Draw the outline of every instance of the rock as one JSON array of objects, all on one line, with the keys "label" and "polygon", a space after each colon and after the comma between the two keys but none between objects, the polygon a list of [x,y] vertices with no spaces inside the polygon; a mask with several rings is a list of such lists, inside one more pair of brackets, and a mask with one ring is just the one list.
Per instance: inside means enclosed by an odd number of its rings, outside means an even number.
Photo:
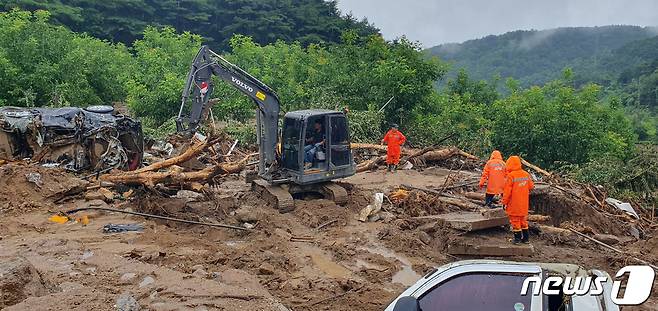
[{"label": "rock", "polygon": [[175,197],[180,199],[184,199],[188,201],[199,201],[203,199],[204,198],[204,194],[188,190],[179,190],[176,195]]},{"label": "rock", "polygon": [[61,291],[64,292],[73,292],[81,290],[84,286],[82,284],[73,282],[63,282],[58,286]]},{"label": "rock", "polygon": [[113,201],[115,196],[113,192],[110,190],[106,188],[101,188],[97,191],[103,195],[103,200],[107,202],[111,202]]},{"label": "rock", "polygon": [[0,309],[16,304],[31,296],[42,296],[48,293],[45,287],[42,279],[40,275],[33,265],[29,261],[22,257],[10,257],[8,258],[0,258]]},{"label": "rock", "polygon": [[629,234],[631,234],[634,238],[639,240],[640,238],[640,231],[634,226],[630,226],[629,230]]},{"label": "rock", "polygon": [[237,220],[243,223],[255,223],[259,221],[262,217],[261,213],[257,212],[253,206],[243,206],[235,210],[235,216]]},{"label": "rock", "polygon": [[35,172],[24,174],[28,182],[30,182],[34,184],[39,188],[41,188],[43,185],[41,174]]},{"label": "rock", "polygon": [[124,284],[131,283],[136,278],[137,274],[135,273],[124,273],[120,278],[120,282]]},{"label": "rock", "polygon": [[115,308],[120,311],[138,311],[140,310],[140,306],[136,299],[132,296],[132,294],[126,292],[120,295],[115,304]]},{"label": "rock", "polygon": [[286,307],[282,304],[281,303],[277,303],[276,305],[278,310],[281,311],[290,311],[290,309]]},{"label": "rock", "polygon": [[263,263],[259,268],[259,274],[264,275],[272,275],[275,273],[275,269],[271,264],[267,263]]},{"label": "rock", "polygon": [[244,223],[243,226],[247,229],[252,229],[256,226],[254,224],[248,223]]},{"label": "rock", "polygon": [[81,258],[83,260],[89,259],[90,258],[94,256],[94,253],[93,252],[89,250],[85,250],[82,255]]},{"label": "rock", "polygon": [[593,238],[602,242],[610,245],[614,245],[620,243],[620,239],[616,236],[608,234],[597,234],[593,236]]},{"label": "rock", "polygon": [[424,231],[420,231],[418,234],[418,238],[425,244],[428,245],[430,244],[432,239],[428,233]]},{"label": "rock", "polygon": [[208,273],[202,268],[198,269],[197,269],[191,274],[195,277],[200,278],[206,278],[208,275]]},{"label": "rock", "polygon": [[143,288],[151,285],[156,282],[154,278],[150,276],[146,276],[139,284],[139,288]]},{"label": "rock", "polygon": [[104,195],[98,191],[91,191],[86,193],[84,198],[85,198],[86,201],[103,200],[104,200]]}]

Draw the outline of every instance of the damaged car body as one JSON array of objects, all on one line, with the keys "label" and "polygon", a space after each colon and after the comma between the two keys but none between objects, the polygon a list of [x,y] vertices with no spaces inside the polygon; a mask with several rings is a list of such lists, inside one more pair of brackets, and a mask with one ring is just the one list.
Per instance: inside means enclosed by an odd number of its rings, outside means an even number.
[{"label": "damaged car body", "polygon": [[93,106],[85,108],[70,107],[56,108],[40,108],[0,107],[0,159],[11,160],[30,158],[33,162],[48,163],[61,166],[72,171],[88,170],[97,172],[111,169],[134,170],[141,165],[143,154],[143,135],[141,123],[115,111],[111,106]]}]

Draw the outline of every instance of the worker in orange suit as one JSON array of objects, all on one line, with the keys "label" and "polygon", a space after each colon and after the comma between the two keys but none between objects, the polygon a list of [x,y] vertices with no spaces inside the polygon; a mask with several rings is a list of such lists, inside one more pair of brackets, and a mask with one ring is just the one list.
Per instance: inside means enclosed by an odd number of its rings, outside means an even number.
[{"label": "worker in orange suit", "polygon": [[489,160],[485,165],[479,184],[479,188],[484,188],[486,183],[485,207],[493,207],[494,197],[502,195],[504,189],[506,173],[506,165],[499,150],[494,150],[491,155]]},{"label": "worker in orange suit", "polygon": [[385,135],[380,144],[387,144],[387,159],[386,157],[387,168],[389,172],[395,172],[399,163],[400,159],[401,147],[406,141],[406,137],[398,130],[398,124],[392,124],[391,128]]},{"label": "worker in orange suit", "polygon": [[529,201],[530,191],[534,188],[534,184],[529,173],[522,169],[521,159],[517,156],[511,156],[506,163],[506,167],[508,171],[504,188],[503,197],[502,201],[511,224],[514,237],[513,244],[523,243],[529,243],[528,217],[529,209]]}]

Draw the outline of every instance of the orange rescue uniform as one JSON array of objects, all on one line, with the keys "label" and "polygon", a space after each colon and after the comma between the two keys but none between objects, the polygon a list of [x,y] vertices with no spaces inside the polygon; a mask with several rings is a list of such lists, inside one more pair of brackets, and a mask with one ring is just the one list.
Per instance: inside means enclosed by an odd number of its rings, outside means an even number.
[{"label": "orange rescue uniform", "polygon": [[534,184],[529,173],[522,169],[521,161],[518,156],[512,156],[506,161],[506,166],[508,171],[504,188],[502,203],[506,206],[506,211],[510,220],[514,233],[528,228],[529,199],[530,191],[534,188]]},{"label": "orange rescue uniform", "polygon": [[394,129],[390,129],[385,135],[383,139],[382,138],[382,143],[386,143],[388,145],[387,150],[387,156],[386,163],[389,165],[395,165],[399,164],[400,159],[401,147],[406,141],[406,137],[398,130]]},{"label": "orange rescue uniform", "polygon": [[494,150],[491,155],[490,159],[486,164],[483,171],[479,184],[481,188],[486,184],[487,186],[486,193],[498,195],[503,193],[506,179],[506,166],[501,154],[498,150]]}]

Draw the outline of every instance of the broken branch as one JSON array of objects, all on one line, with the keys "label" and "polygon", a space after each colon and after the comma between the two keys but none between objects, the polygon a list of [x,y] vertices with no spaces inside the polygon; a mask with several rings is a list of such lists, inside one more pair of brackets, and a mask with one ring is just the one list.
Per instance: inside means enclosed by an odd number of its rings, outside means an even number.
[{"label": "broken branch", "polygon": [[223,163],[197,171],[187,172],[183,172],[171,170],[164,172],[154,172],[150,171],[144,172],[128,172],[101,176],[100,179],[103,181],[133,185],[144,185],[151,186],[160,183],[170,184],[207,181],[220,174],[227,174],[238,173],[244,169],[250,157],[256,154],[246,155],[245,158],[237,162]]}]

